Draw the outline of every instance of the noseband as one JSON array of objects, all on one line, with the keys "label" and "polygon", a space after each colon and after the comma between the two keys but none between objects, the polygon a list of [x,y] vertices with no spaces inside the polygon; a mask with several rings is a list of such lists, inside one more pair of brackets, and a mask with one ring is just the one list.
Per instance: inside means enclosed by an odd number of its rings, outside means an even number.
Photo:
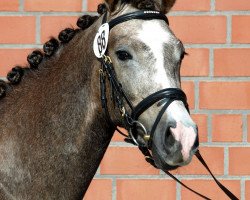
[{"label": "noseband", "polygon": [[[137,145],[145,157],[147,162],[157,168],[149,150],[151,147],[152,140],[157,126],[166,110],[172,102],[177,100],[183,102],[188,112],[189,110],[185,93],[181,89],[175,88],[169,88],[161,90],[150,95],[144,99],[135,106],[131,102],[123,89],[121,84],[118,80],[110,57],[107,55],[108,53],[107,49],[109,32],[112,28],[119,24],[133,19],[148,20],[158,19],[159,20],[163,20],[168,24],[168,20],[165,15],[157,11],[139,11],[123,15],[116,18],[107,23],[107,14],[106,12],[103,18],[103,24],[100,28],[94,40],[94,53],[101,63],[100,74],[100,85],[102,106],[106,115],[107,122],[113,127],[110,129],[115,130],[116,128],[110,117],[107,105],[106,88],[106,77],[108,78],[111,90],[111,99],[115,106],[119,107],[120,113],[129,129],[129,136],[125,135],[126,141]],[[158,106],[162,106],[162,107],[155,120],[150,132],[148,132],[143,124],[139,121],[139,117],[147,110],[159,101]],[[235,200],[239,199],[232,193],[215,178],[200,154],[197,150],[196,156],[209,172],[217,184],[230,199]],[[209,198],[195,191],[181,182],[167,170],[163,171],[184,187],[203,198],[209,200]],[[144,133],[143,139],[147,142],[146,146],[136,138],[138,126]],[[131,110],[131,112],[128,112],[124,104],[124,100]],[[118,130],[123,136],[124,134],[119,131]]]}]

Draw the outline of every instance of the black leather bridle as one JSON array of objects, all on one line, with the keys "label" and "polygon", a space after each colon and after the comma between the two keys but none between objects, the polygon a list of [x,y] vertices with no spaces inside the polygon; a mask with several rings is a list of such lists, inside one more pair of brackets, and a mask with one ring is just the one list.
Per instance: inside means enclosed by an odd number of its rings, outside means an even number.
[{"label": "black leather bridle", "polygon": [[[157,168],[150,152],[151,144],[153,136],[158,124],[166,110],[173,101],[178,100],[183,102],[187,110],[189,111],[188,107],[187,100],[185,93],[180,89],[176,88],[169,88],[161,90],[150,95],[141,101],[138,105],[134,106],[128,97],[123,89],[121,84],[118,80],[111,60],[107,53],[106,49],[105,52],[99,60],[101,62],[100,75],[100,82],[101,98],[102,106],[108,122],[113,128],[113,130],[116,129],[116,125],[115,125],[110,117],[107,104],[106,87],[106,77],[108,78],[111,90],[111,99],[118,108],[129,130],[129,136],[125,135],[118,130],[120,133],[126,137],[125,141],[132,143],[138,146],[141,151],[144,155],[147,161],[152,165]],[[131,13],[122,15],[108,22],[110,30],[117,25],[124,22],[135,19],[146,20],[150,20],[154,19],[163,20],[169,25],[168,20],[166,16],[162,13],[157,11],[138,11]],[[139,121],[139,117],[148,109],[153,105],[160,102],[162,107],[155,120],[150,132],[148,132],[143,124]],[[233,194],[216,179],[208,167],[198,150],[196,153],[196,156],[209,172],[217,184],[224,192],[230,199],[237,200],[238,198]],[[164,169],[164,172],[183,186],[201,197],[205,199],[209,199],[209,198],[193,190],[184,184],[180,181],[168,171]],[[137,130],[138,126],[143,130],[144,134],[144,140],[148,142],[146,145],[137,140]],[[107,22],[107,13],[105,13],[103,19],[103,24]],[[132,112],[128,112],[124,104],[126,103]]]},{"label": "black leather bridle", "polygon": [[[112,98],[115,103],[118,107],[121,112],[122,117],[125,119],[125,122],[129,130],[129,137],[131,140],[131,142],[141,147],[148,147],[150,150],[153,136],[159,122],[162,116],[168,107],[173,101],[178,100],[182,101],[188,110],[187,99],[185,93],[181,89],[175,88],[169,88],[158,91],[150,95],[141,101],[138,105],[134,106],[127,96],[123,89],[121,84],[118,80],[115,73],[111,59],[105,53],[101,59],[102,65],[102,72],[105,72],[108,77],[112,90]],[[109,30],[110,30],[117,25],[122,23],[133,19],[150,20],[155,19],[164,20],[168,25],[169,23],[167,17],[163,14],[157,11],[139,11],[127,14],[118,17],[114,19],[109,22]],[[148,109],[156,103],[161,102],[162,108],[155,120],[155,121],[151,129],[151,131],[147,131],[143,123],[139,121],[139,117]],[[105,108],[106,101],[105,86],[105,82],[104,73],[102,73],[100,78],[102,91],[101,89],[103,105]],[[137,140],[137,130],[138,126],[144,133],[143,139],[147,142],[147,146],[141,142]],[[124,100],[129,107],[131,111],[129,113],[126,109],[124,105]],[[107,21],[105,16],[104,18],[103,24]],[[106,114],[108,111],[106,108],[105,110]]]}]

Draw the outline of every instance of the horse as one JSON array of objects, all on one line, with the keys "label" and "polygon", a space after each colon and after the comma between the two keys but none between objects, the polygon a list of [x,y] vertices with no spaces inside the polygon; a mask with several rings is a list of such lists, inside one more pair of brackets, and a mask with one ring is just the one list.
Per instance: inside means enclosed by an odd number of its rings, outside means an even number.
[{"label": "horse", "polygon": [[[37,49],[28,56],[29,67],[15,66],[7,76],[7,81],[0,81],[0,189],[0,200],[60,199],[82,199],[102,159],[117,126],[130,128],[130,142],[136,143],[142,146],[150,148],[155,166],[161,169],[175,168],[186,165],[190,162],[199,145],[197,126],[190,117],[184,93],[181,89],[180,69],[182,61],[186,53],[183,44],[170,29],[166,16],[174,4],[176,0],[106,0],[98,8],[100,17],[84,15],[77,22],[78,29],[67,28],[59,34],[58,39],[52,38],[44,44],[43,51]],[[113,21],[113,26],[100,33],[100,27],[107,22]],[[134,104],[137,109],[137,113],[133,111]],[[96,53],[93,49],[93,42]]]}]

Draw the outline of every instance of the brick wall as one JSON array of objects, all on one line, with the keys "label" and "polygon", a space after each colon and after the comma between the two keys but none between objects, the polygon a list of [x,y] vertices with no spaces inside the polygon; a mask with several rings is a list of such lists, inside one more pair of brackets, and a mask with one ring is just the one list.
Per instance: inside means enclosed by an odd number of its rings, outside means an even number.
[{"label": "brick wall", "polygon": [[[185,59],[182,68],[183,88],[187,94],[191,108],[192,116],[199,126],[199,132],[201,144],[200,149],[212,170],[223,183],[242,199],[250,199],[250,93],[250,41],[250,0],[178,0],[170,16],[171,27],[175,33],[185,44],[186,49],[189,54]],[[0,0],[0,77],[4,77],[9,69],[16,64],[25,64],[28,52],[35,48],[41,48],[43,43],[52,35],[57,36],[58,32],[65,27],[74,26],[77,16],[87,12],[95,12],[97,4],[101,1],[85,0]],[[171,180],[159,170],[154,169],[145,162],[143,157],[136,148],[122,142],[122,137],[115,135],[85,198],[87,200],[119,200],[158,199],[198,199],[198,198]],[[214,199],[227,199],[207,174],[207,173],[195,157],[190,165],[173,171],[179,178],[189,185]]]}]

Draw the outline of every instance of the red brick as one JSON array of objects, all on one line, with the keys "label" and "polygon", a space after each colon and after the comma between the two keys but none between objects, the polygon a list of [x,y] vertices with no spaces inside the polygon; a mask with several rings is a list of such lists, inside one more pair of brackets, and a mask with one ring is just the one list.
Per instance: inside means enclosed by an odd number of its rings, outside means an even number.
[{"label": "red brick", "polygon": [[210,0],[198,0],[200,1],[194,0],[177,0],[173,8],[174,11],[209,11],[210,9]]},{"label": "red brick", "polygon": [[35,42],[35,26],[36,28],[35,21],[35,17],[29,16],[1,16],[0,19],[0,25],[1,29],[0,34],[0,43],[3,44],[23,44],[28,43],[30,44]]},{"label": "red brick", "polygon": [[0,49],[0,58],[1,56],[0,63],[0,77],[4,77],[6,76],[8,71],[14,67],[16,65],[21,65],[23,66],[27,65],[27,55],[32,51],[29,49]]},{"label": "red brick", "polygon": [[[202,155],[203,156],[212,172],[216,175],[223,175],[224,171],[224,150],[223,148],[215,147],[201,147],[199,148]],[[194,156],[190,164],[186,165],[188,166],[181,167],[173,171],[174,174],[197,175],[204,175],[209,174],[205,168],[199,161],[195,156]]]},{"label": "red brick", "polygon": [[160,200],[175,200],[176,198],[176,184],[174,181],[160,180],[153,180],[155,179],[148,180],[144,179],[136,180],[126,180],[118,179],[117,182],[117,200],[153,200],[151,199]]},{"label": "red brick", "polygon": [[77,11],[81,11],[82,5],[82,0],[43,0],[25,0],[24,5],[25,12],[26,11]]},{"label": "red brick", "polygon": [[245,184],[245,190],[246,194],[245,195],[245,199],[250,199],[250,181],[246,181]]},{"label": "red brick", "polygon": [[18,11],[19,5],[19,0],[1,0],[0,3],[0,11]]},{"label": "red brick", "polygon": [[203,109],[250,109],[250,93],[247,91],[250,91],[250,82],[201,82],[200,85],[200,108]]},{"label": "red brick", "polygon": [[212,43],[225,43],[226,41],[226,17],[222,16],[173,16],[175,17],[170,17],[170,26],[173,31],[177,37],[185,43],[195,44]]},{"label": "red brick", "polygon": [[195,102],[194,87],[194,83],[192,82],[182,82],[182,88],[184,92],[185,92],[187,96],[187,100],[189,104],[189,108],[192,109],[194,108]]},{"label": "red brick", "polygon": [[250,25],[249,27],[250,16],[233,16],[232,19],[232,42],[235,43],[250,43]]},{"label": "red brick", "polygon": [[84,200],[97,200],[101,199],[106,200],[112,200],[112,180],[110,179],[93,179],[84,197]]},{"label": "red brick", "polygon": [[216,3],[216,10],[246,10],[246,11],[250,10],[250,2],[247,0],[236,0],[238,1],[232,0],[217,0],[215,1]]},{"label": "red brick", "polygon": [[229,174],[232,175],[250,175],[250,161],[249,157],[250,153],[250,148],[248,147],[237,147],[233,148],[229,148]]},{"label": "red brick", "polygon": [[207,142],[207,117],[206,115],[198,114],[192,114],[191,116],[194,121],[197,125],[198,127],[199,141],[202,142]]},{"label": "red brick", "polygon": [[[123,142],[125,137],[123,136],[119,133],[117,132],[119,131],[115,131],[115,132],[112,139],[113,142]],[[125,134],[128,135],[128,133],[126,129],[119,127],[117,128]]]},{"label": "red brick", "polygon": [[144,157],[137,147],[109,147],[102,161],[100,170],[102,175],[103,174],[155,174],[159,174],[159,170],[157,170],[145,161]]},{"label": "red brick", "polygon": [[242,140],[242,125],[243,127],[242,116],[240,115],[213,115],[212,118],[212,140],[216,142],[241,142]]},{"label": "red brick", "polygon": [[250,49],[244,49],[215,49],[214,52],[214,72],[215,76],[250,76],[250,65],[248,61],[248,58],[250,54]]},{"label": "red brick", "polygon": [[97,6],[101,3],[103,3],[103,0],[98,0],[92,1],[94,0],[88,0],[87,5],[88,3],[88,9],[87,10],[92,12],[92,11],[96,12],[97,10]]},{"label": "red brick", "polygon": [[[183,182],[192,188],[204,195],[212,199],[228,199],[228,198],[223,192],[216,184],[213,180],[185,180]],[[224,185],[234,194],[239,198],[240,198],[240,181],[236,180],[222,180],[224,181],[219,181]],[[193,193],[182,187],[182,189],[181,193],[182,199],[186,199],[199,200],[202,198],[200,197],[199,197]]]},{"label": "red brick", "polygon": [[208,76],[209,72],[209,50],[207,49],[186,49],[186,53],[187,51],[188,55],[186,55],[183,61],[181,68],[181,76]]},{"label": "red brick", "polygon": [[43,16],[45,17],[41,17],[41,39],[42,43],[46,42],[52,36],[57,37],[60,31],[68,27],[76,27],[76,25],[75,25],[78,18],[79,17],[71,16]]}]

